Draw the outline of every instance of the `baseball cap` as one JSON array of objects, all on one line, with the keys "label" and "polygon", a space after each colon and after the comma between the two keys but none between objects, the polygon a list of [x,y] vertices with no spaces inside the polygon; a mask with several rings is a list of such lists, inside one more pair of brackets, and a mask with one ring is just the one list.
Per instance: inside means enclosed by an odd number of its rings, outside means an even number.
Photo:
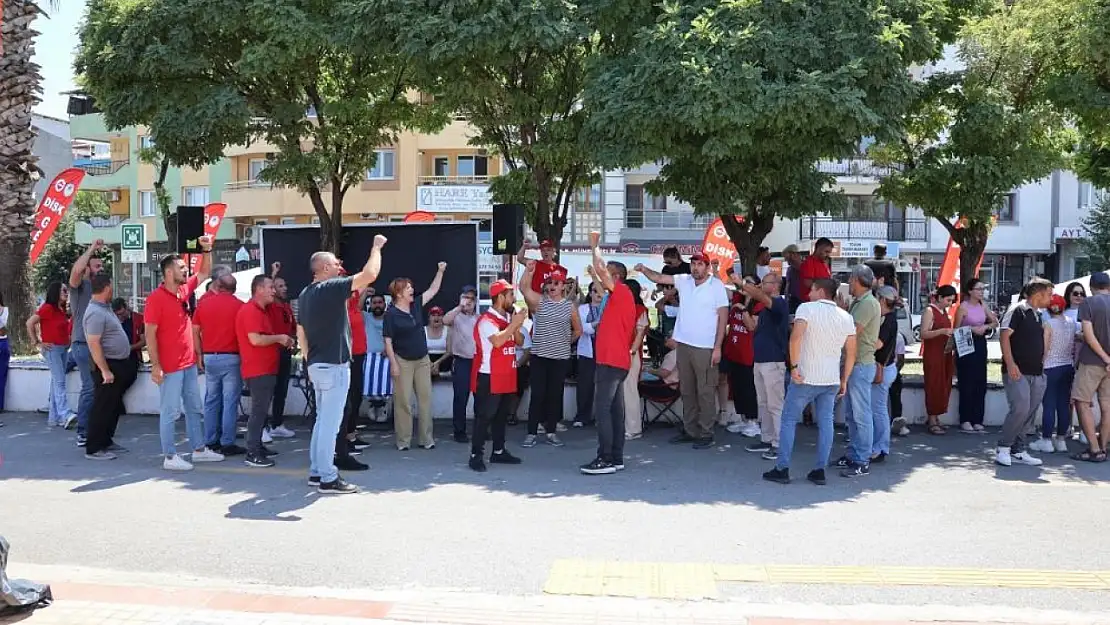
[{"label": "baseball cap", "polygon": [[553,248],[555,247],[551,240],[547,239],[543,239],[539,244],[540,249],[544,248]]},{"label": "baseball cap", "polygon": [[433,307],[429,309],[428,314],[431,315],[443,315],[444,311],[441,307],[437,306],[433,306]]},{"label": "baseball cap", "polygon": [[792,253],[800,253],[799,247],[795,244],[789,244],[783,249],[782,254],[784,255]]},{"label": "baseball cap", "polygon": [[495,298],[505,291],[513,289],[512,285],[503,278],[492,283],[489,291],[491,299]]},{"label": "baseball cap", "polygon": [[1054,294],[1051,298],[1050,303],[1048,307],[1051,313],[1058,314],[1066,308],[1067,304],[1063,296]]},{"label": "baseball cap", "polygon": [[1091,275],[1090,280],[1090,287],[1093,289],[1105,289],[1110,288],[1110,274],[1103,272],[1096,272]]},{"label": "baseball cap", "polygon": [[460,294],[464,294],[471,293],[477,295],[477,288],[473,285],[468,284],[462,287]]},{"label": "baseball cap", "polygon": [[702,262],[707,264],[710,262],[708,257],[702,253],[696,253],[689,257],[690,262]]}]

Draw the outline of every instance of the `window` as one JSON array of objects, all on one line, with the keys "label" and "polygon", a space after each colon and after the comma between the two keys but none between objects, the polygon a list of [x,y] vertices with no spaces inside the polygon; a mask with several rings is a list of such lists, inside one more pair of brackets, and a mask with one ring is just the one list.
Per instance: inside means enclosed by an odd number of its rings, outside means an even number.
[{"label": "window", "polygon": [[1015,194],[1010,193],[1004,196],[1001,206],[992,213],[999,223],[1011,223],[1015,221]]},{"label": "window", "polygon": [[626,211],[642,212],[645,211],[665,211],[667,208],[667,198],[664,196],[654,196],[647,191],[643,185],[626,185]]},{"label": "window", "polygon": [[450,176],[450,160],[448,156],[434,157],[434,171],[433,175],[439,177],[445,177]]},{"label": "window", "polygon": [[139,217],[152,217],[156,215],[156,208],[155,195],[153,191],[139,191]]},{"label": "window", "polygon": [[282,217],[280,221],[281,225],[291,225],[296,223],[296,217]]},{"label": "window", "polygon": [[394,150],[375,150],[376,161],[374,165],[367,173],[367,180],[392,180],[395,176],[395,154]]},{"label": "window", "polygon": [[575,213],[594,213],[601,212],[601,184],[595,184],[588,187],[581,187],[576,190],[573,205]]},{"label": "window", "polygon": [[457,175],[461,177],[468,176],[488,176],[488,157],[479,155],[471,155],[469,156],[461,156],[457,157]]},{"label": "window", "polygon": [[139,137],[140,149],[149,149],[155,146],[153,138],[149,135],[144,135]]},{"label": "window", "polygon": [[269,162],[265,159],[250,159],[248,162],[248,180],[253,183],[258,181],[259,175],[266,167]]},{"label": "window", "polygon": [[183,204],[187,206],[204,206],[208,204],[209,200],[209,190],[207,186],[196,186],[194,187],[183,187]]}]

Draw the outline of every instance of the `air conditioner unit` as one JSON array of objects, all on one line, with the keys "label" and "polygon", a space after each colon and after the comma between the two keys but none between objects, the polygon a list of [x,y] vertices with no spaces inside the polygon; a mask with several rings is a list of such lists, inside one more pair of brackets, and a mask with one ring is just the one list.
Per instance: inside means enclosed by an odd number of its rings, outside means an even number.
[{"label": "air conditioner unit", "polygon": [[119,202],[121,199],[121,194],[120,190],[110,190],[107,195],[108,195],[108,202]]}]

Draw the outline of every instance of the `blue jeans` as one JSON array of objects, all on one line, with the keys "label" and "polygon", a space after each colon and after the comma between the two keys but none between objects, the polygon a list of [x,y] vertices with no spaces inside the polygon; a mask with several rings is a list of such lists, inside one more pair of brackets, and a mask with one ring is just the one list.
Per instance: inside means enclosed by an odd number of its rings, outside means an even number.
[{"label": "blue jeans", "polygon": [[869,465],[874,439],[873,412],[872,407],[872,388],[876,370],[876,364],[857,364],[853,368],[848,380],[847,389],[846,418],[849,434],[849,460],[862,465]]},{"label": "blue jeans", "polygon": [[828,464],[833,442],[834,405],[840,385],[819,386],[791,383],[787,388],[781,420],[779,452],[776,468],[785,470],[789,468],[795,440],[797,423],[801,420],[803,410],[808,404],[814,403],[814,419],[818,427],[816,469],[824,470]]},{"label": "blue jeans", "polygon": [[81,389],[77,408],[78,424],[77,429],[78,435],[85,435],[90,412],[92,407],[94,384],[92,374],[93,364],[87,342],[74,342],[69,349],[79,372],[81,381]]},{"label": "blue jeans", "polygon": [[873,441],[870,457],[876,456],[880,453],[890,454],[891,422],[889,409],[890,389],[898,373],[896,364],[892,363],[883,368],[882,383],[871,385],[871,396],[873,416]]},{"label": "blue jeans", "polygon": [[338,364],[311,364],[308,369],[311,382],[315,390],[317,414],[311,437],[310,448],[310,463],[309,476],[319,476],[322,484],[336,480],[339,475],[334,462],[336,447],[336,438],[343,420],[344,409],[351,380],[350,363]]},{"label": "blue jeans", "polygon": [[42,349],[42,355],[49,368],[51,376],[51,387],[48,405],[48,425],[63,424],[71,412],[69,407],[66,389],[66,364],[68,356],[68,346],[55,346]]},{"label": "blue jeans", "polygon": [[203,450],[205,446],[203,427],[202,403],[200,393],[197,367],[193,366],[183,370],[165,374],[160,389],[160,415],[159,425],[162,450],[164,455],[172,457],[176,452],[174,423],[184,408],[186,423],[186,431],[192,450]]},{"label": "blue jeans", "polygon": [[1055,427],[1055,433],[1059,436],[1067,436],[1072,421],[1070,401],[1071,389],[1075,375],[1075,369],[1070,365],[1065,365],[1045,369],[1046,387],[1042,404],[1042,437],[1051,438]]},{"label": "blue jeans", "polygon": [[209,447],[234,445],[237,430],[236,425],[239,403],[243,386],[240,369],[240,356],[233,354],[205,354],[204,359],[206,386],[204,404],[204,423],[205,439]]}]

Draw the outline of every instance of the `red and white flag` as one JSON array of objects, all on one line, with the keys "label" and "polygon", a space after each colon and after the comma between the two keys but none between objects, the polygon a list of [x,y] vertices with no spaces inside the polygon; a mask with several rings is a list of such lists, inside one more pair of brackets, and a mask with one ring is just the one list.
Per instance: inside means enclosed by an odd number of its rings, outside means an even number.
[{"label": "red and white flag", "polygon": [[45,247],[49,239],[57,228],[75,197],[86,172],[77,168],[68,168],[57,175],[45,192],[36,213],[34,222],[35,226],[31,238],[30,263],[35,263]]}]

